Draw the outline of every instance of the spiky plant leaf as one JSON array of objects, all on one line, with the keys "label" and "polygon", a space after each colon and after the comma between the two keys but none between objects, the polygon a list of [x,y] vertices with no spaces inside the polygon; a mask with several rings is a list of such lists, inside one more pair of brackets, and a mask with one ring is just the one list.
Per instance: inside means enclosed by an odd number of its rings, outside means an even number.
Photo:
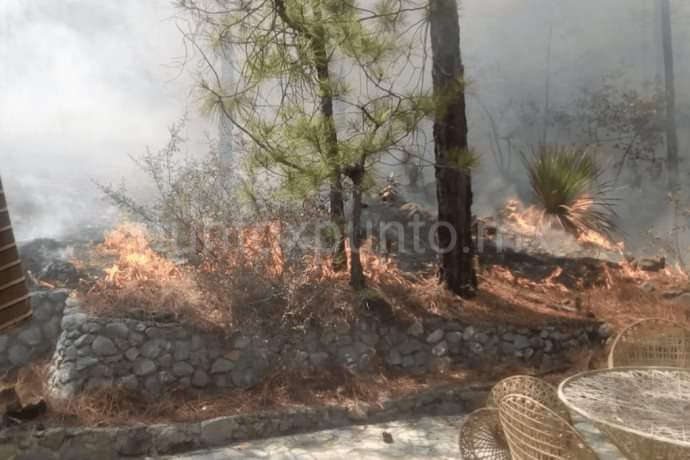
[{"label": "spiky plant leaf", "polygon": [[594,231],[611,238],[616,229],[615,199],[611,197],[612,187],[603,180],[603,170],[597,161],[595,151],[590,147],[567,146],[540,146],[532,152],[532,156],[523,158],[529,176],[530,184],[536,203],[545,215],[555,218],[565,230],[576,236],[588,231]]}]

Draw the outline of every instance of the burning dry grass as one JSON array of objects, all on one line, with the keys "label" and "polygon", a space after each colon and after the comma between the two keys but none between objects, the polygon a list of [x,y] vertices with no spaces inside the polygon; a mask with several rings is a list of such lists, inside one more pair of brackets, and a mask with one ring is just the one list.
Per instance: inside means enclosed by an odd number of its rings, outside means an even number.
[{"label": "burning dry grass", "polygon": [[177,264],[152,249],[145,228],[136,225],[124,224],[108,233],[99,251],[114,259],[112,264],[85,294],[87,309],[106,315],[166,318],[194,325],[206,330],[225,330],[231,327],[278,327],[315,320],[326,326],[335,319],[354,318],[352,306],[357,304],[357,296],[348,288],[345,273],[332,273],[327,258],[300,257],[287,261],[281,243],[281,226],[279,221],[237,230],[234,236],[224,235],[225,241],[241,241],[241,245],[229,245],[213,239],[215,235],[209,235],[205,242],[208,246],[215,245],[223,251],[208,251],[194,264]]},{"label": "burning dry grass", "polygon": [[495,266],[482,273],[482,287],[479,299],[466,303],[465,315],[471,310],[476,318],[497,318],[513,324],[538,325],[546,321],[579,321],[598,320],[612,325],[615,331],[636,321],[647,318],[664,318],[690,325],[690,298],[677,295],[683,292],[690,292],[690,282],[686,273],[678,267],[668,267],[658,272],[645,272],[627,260],[619,264],[602,263],[598,265],[600,272],[598,282],[591,286],[581,283],[569,286],[563,283],[565,269],[558,267],[549,275],[538,281],[517,274],[502,266]]},{"label": "burning dry grass", "polygon": [[132,224],[124,224],[105,234],[105,241],[98,250],[103,254],[114,258],[114,262],[85,294],[85,308],[106,315],[115,316],[166,317],[191,323],[204,328],[219,328],[229,323],[229,319],[222,309],[216,308],[208,301],[208,296],[200,289],[193,272],[188,268],[179,266],[170,260],[158,254],[151,248],[146,230],[140,226]]},{"label": "burning dry grass", "polygon": [[[225,330],[230,327],[259,328],[270,331],[286,327],[300,327],[307,324],[330,328],[355,321],[363,316],[373,315],[386,322],[405,324],[435,316],[472,323],[508,323],[537,328],[547,322],[583,323],[601,319],[617,326],[646,317],[664,317],[682,321],[687,321],[687,309],[664,298],[662,292],[675,288],[690,288],[687,275],[677,268],[667,268],[659,273],[647,273],[628,261],[617,264],[597,261],[573,260],[572,266],[561,266],[556,262],[552,271],[544,276],[535,277],[505,265],[488,266],[480,273],[482,287],[476,300],[463,301],[439,285],[434,271],[413,274],[401,271],[393,259],[377,254],[369,240],[360,251],[368,286],[364,292],[356,292],[349,288],[347,271],[333,272],[328,258],[302,254],[288,258],[280,245],[280,224],[272,223],[244,232],[245,248],[243,254],[234,250],[220,255],[197,266],[179,266],[152,250],[145,233],[140,227],[122,226],[108,235],[102,249],[114,257],[114,264],[89,292],[87,306],[112,315],[147,315],[170,318],[211,330]],[[658,289],[651,294],[639,287],[645,283],[654,283]]]},{"label": "burning dry grass", "polygon": [[[552,273],[540,280],[535,280],[514,272],[503,266],[488,267],[480,273],[482,283],[476,299],[462,300],[440,285],[435,272],[431,270],[424,273],[413,274],[402,271],[393,260],[380,256],[373,251],[369,243],[362,248],[361,256],[368,281],[368,289],[358,297],[347,287],[347,273],[334,273],[328,269],[328,265],[311,265],[316,273],[305,273],[305,282],[299,284],[301,290],[290,303],[301,306],[300,317],[320,311],[325,314],[334,311],[338,318],[353,319],[364,313],[374,313],[380,318],[403,323],[422,321],[431,317],[438,317],[474,324],[513,324],[528,327],[540,327],[549,322],[570,323],[574,326],[583,323],[591,323],[595,318],[588,306],[593,300],[586,295],[588,291],[585,287],[590,281],[578,278],[590,276],[585,269],[582,273],[564,273],[564,268],[556,267]],[[620,276],[604,272],[605,286],[614,283],[613,276]],[[570,280],[579,288],[565,286],[564,279]]]},{"label": "burning dry grass", "polygon": [[524,207],[516,198],[507,201],[500,215],[505,233],[521,239],[524,246],[536,249],[546,250],[547,248],[540,247],[540,240],[550,243],[556,240],[560,249],[566,248],[570,251],[587,251],[595,254],[605,252],[620,255],[624,253],[624,244],[613,240],[611,236],[586,227],[579,227],[576,233],[570,233],[563,228],[558,219],[553,216],[547,214],[533,206]]},{"label": "burning dry grass", "polygon": [[221,254],[217,253],[196,266],[175,264],[151,248],[146,231],[141,227],[126,223],[108,233],[100,251],[115,260],[86,294],[86,307],[101,314],[168,318],[213,330],[234,326],[249,327],[268,327],[299,326],[308,323],[330,328],[342,322],[352,323],[363,314],[362,308],[375,309],[387,319],[409,321],[430,315],[447,315],[462,308],[462,301],[438,285],[433,274],[415,275],[403,273],[391,259],[377,255],[369,241],[362,249],[362,262],[370,288],[361,294],[354,291],[348,285],[348,271],[333,272],[328,256],[301,255],[288,261],[280,244],[280,225],[272,224],[241,231],[242,249],[231,247]]},{"label": "burning dry grass", "polygon": [[[139,227],[125,225],[108,234],[102,249],[115,259],[113,265],[87,294],[87,307],[106,314],[166,317],[212,330],[225,329],[231,326],[274,329],[309,324],[331,329],[344,322],[351,323],[365,315],[373,315],[385,321],[407,323],[433,317],[491,323],[504,321],[522,324],[541,324],[547,318],[563,320],[581,319],[581,315],[554,310],[553,305],[569,295],[569,290],[560,282],[558,270],[544,280],[532,281],[514,274],[506,267],[493,267],[482,273],[483,283],[479,298],[466,303],[442,287],[433,271],[415,274],[403,272],[393,259],[376,254],[372,242],[367,242],[360,251],[368,286],[364,292],[355,292],[348,285],[348,271],[334,272],[328,258],[305,255],[287,261],[279,243],[277,226],[260,228],[250,234],[246,233],[248,253],[238,254],[231,252],[216,257],[203,263],[200,267],[178,266],[151,249],[145,232]],[[258,251],[265,244],[270,251]]]},{"label": "burning dry grass", "polygon": [[173,262],[160,256],[151,248],[145,228],[132,224],[122,224],[116,229],[106,233],[104,242],[102,247],[105,252],[116,256],[116,263],[106,270],[106,276],[104,282],[115,287],[121,287],[131,281],[155,280],[164,282],[181,277],[181,271]]}]

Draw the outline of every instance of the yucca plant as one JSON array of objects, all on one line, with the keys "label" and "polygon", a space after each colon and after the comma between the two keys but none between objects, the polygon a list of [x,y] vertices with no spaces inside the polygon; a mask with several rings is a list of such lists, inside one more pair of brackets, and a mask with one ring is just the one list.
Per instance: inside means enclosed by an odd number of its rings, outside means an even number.
[{"label": "yucca plant", "polygon": [[614,206],[615,199],[611,197],[612,186],[603,180],[603,169],[597,161],[595,149],[589,147],[569,146],[554,146],[542,145],[533,151],[530,157],[523,157],[536,203],[546,217],[554,217],[566,231],[576,236],[588,231],[595,231],[611,238],[616,229],[616,214]]}]

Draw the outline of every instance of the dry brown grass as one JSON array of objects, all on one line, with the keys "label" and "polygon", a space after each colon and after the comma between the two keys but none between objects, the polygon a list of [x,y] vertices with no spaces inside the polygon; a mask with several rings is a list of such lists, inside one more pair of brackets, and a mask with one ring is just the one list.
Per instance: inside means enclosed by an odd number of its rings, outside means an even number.
[{"label": "dry brown grass", "polygon": [[656,318],[667,319],[690,327],[690,300],[678,301],[664,298],[661,292],[647,292],[638,285],[621,283],[609,290],[598,290],[589,294],[591,301],[590,307],[593,314],[598,318],[605,320],[614,326],[615,330],[621,330],[626,326],[643,319]]},{"label": "dry brown grass", "polygon": [[49,413],[34,422],[47,426],[108,426],[139,423],[148,424],[161,423],[191,422],[222,416],[286,409],[291,407],[322,406],[353,407],[362,403],[376,406],[389,399],[397,399],[412,396],[424,390],[444,385],[461,385],[490,382],[515,373],[535,373],[537,370],[506,364],[471,370],[467,369],[437,371],[414,376],[394,373],[380,369],[367,374],[356,375],[342,369],[332,368],[317,375],[305,376],[288,370],[276,371],[254,388],[247,390],[226,390],[213,393],[179,388],[173,388],[166,392],[166,397],[153,400],[144,399],[131,392],[116,388],[87,392],[68,400],[55,400],[47,394],[47,364],[43,363],[22,371],[21,375],[6,379],[4,383],[15,384],[23,402],[44,398],[48,402]]}]

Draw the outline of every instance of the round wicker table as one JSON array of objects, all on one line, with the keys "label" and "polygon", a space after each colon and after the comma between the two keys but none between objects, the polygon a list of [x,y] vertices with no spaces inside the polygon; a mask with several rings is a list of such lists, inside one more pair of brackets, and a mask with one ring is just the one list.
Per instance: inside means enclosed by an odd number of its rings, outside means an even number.
[{"label": "round wicker table", "polygon": [[559,386],[559,396],[567,407],[593,422],[628,458],[636,460],[659,460],[690,459],[690,370],[678,368],[652,367],[633,368],[623,367],[581,373],[566,380]]}]

